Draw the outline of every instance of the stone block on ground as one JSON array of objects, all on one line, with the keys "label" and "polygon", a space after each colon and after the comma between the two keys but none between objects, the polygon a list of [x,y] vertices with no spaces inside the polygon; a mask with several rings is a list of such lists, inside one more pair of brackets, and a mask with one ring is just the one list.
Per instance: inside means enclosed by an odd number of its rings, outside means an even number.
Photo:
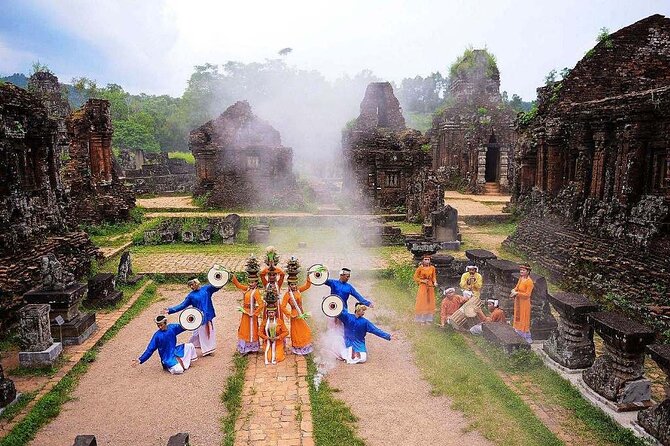
[{"label": "stone block on ground", "polygon": [[97,446],[96,436],[92,435],[77,435],[74,442],[73,446]]},{"label": "stone block on ground", "polygon": [[35,368],[51,366],[56,362],[63,350],[62,344],[59,341],[50,345],[49,347],[42,351],[19,351],[19,363],[22,367]]},{"label": "stone block on ground", "polygon": [[5,378],[3,368],[0,364],[0,408],[4,408],[15,400],[17,395],[16,389],[14,384],[12,380]]},{"label": "stone block on ground", "polygon": [[643,428],[663,445],[670,445],[670,345],[666,344],[665,345],[655,344],[647,347],[647,350],[651,357],[663,371],[666,375],[666,382],[665,389],[666,397],[664,401],[648,409],[642,410],[638,412],[637,421]]},{"label": "stone block on ground", "polygon": [[115,289],[116,282],[115,275],[111,273],[100,273],[88,280],[88,291],[86,301],[89,304],[98,306],[105,305],[111,305],[115,304],[123,298],[123,293]]},{"label": "stone block on ground", "polygon": [[268,243],[269,239],[270,231],[270,227],[267,225],[253,225],[249,227],[248,238],[249,243],[260,243],[258,244]]},{"label": "stone block on ground", "polygon": [[485,339],[493,344],[502,348],[507,354],[511,354],[518,350],[530,350],[530,346],[514,329],[514,328],[506,323],[499,322],[483,323],[482,326],[482,332],[484,339]]},{"label": "stone block on ground", "polygon": [[178,433],[176,434],[171,436],[168,441],[167,446],[189,446],[189,433]]}]

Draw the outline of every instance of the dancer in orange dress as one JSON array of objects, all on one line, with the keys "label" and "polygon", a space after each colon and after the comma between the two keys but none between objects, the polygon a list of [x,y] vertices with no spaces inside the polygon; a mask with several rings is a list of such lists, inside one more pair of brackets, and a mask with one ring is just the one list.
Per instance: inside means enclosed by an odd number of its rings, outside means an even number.
[{"label": "dancer in orange dress", "polygon": [[268,287],[265,292],[265,301],[263,315],[263,319],[260,326],[259,335],[263,340],[264,346],[265,364],[275,364],[285,359],[284,342],[289,333],[278,308],[278,296],[272,287]]},{"label": "dancer in orange dress", "polygon": [[278,266],[279,262],[279,256],[273,246],[268,246],[266,249],[265,264],[267,265],[260,273],[260,278],[265,289],[267,289],[269,285],[275,288],[276,294],[279,295],[285,276],[285,272]]},{"label": "dancer in orange dress", "polygon": [[519,268],[520,277],[514,289],[510,292],[510,297],[514,298],[514,305],[513,326],[516,332],[524,338],[528,343],[532,343],[530,328],[531,326],[531,297],[534,286],[534,284],[530,276],[531,267],[527,264],[522,264]]},{"label": "dancer in orange dress", "polygon": [[288,276],[287,280],[289,289],[283,296],[281,307],[282,311],[290,320],[291,351],[297,355],[307,355],[313,351],[311,330],[306,320],[307,314],[304,310],[303,300],[301,293],[311,287],[311,283],[308,276],[306,282],[300,287],[297,286],[297,278],[300,266],[296,258],[292,257],[287,264],[287,270]]},{"label": "dancer in orange dress", "polygon": [[418,284],[418,288],[416,296],[415,313],[415,321],[421,323],[432,323],[436,307],[435,300],[435,288],[437,285],[436,272],[435,267],[430,264],[432,258],[428,255],[424,255],[421,265],[416,270],[414,276],[414,281]]},{"label": "dancer in orange dress", "polygon": [[260,350],[258,327],[258,317],[263,308],[263,302],[261,294],[258,288],[258,273],[260,266],[256,258],[252,256],[246,263],[246,269],[249,285],[244,285],[239,282],[234,274],[232,276],[232,282],[236,287],[244,292],[243,303],[238,309],[242,314],[238,331],[238,338],[237,349],[240,354],[245,355],[251,352],[256,352]]}]

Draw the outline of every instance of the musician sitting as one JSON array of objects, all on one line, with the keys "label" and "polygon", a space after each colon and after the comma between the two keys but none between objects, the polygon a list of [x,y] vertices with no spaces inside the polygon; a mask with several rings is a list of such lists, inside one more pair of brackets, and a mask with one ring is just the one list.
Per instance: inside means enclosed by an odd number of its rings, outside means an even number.
[{"label": "musician sitting", "polygon": [[496,299],[487,299],[487,305],[490,315],[486,316],[481,309],[478,308],[477,315],[481,323],[474,326],[470,329],[471,334],[478,335],[482,334],[482,324],[492,322],[506,322],[506,318],[505,314],[503,310],[499,308],[499,301]]},{"label": "musician sitting", "polygon": [[154,334],[145,352],[137,359],[133,360],[133,367],[146,362],[156,350],[158,350],[162,366],[172,374],[181,374],[190,367],[191,362],[197,360],[197,354],[194,345],[191,343],[181,344],[177,345],[177,335],[186,330],[179,324],[167,324],[167,318],[163,315],[159,315],[155,319],[158,329]]},{"label": "musician sitting", "polygon": [[448,318],[458,310],[464,303],[468,301],[468,298],[463,296],[457,295],[454,288],[449,288],[444,291],[444,295],[443,299],[441,303],[440,320],[440,326],[444,328]]},{"label": "musician sitting", "polygon": [[466,272],[462,274],[461,279],[459,285],[462,289],[472,292],[475,297],[478,298],[480,297],[481,290],[483,286],[483,280],[482,276],[478,271],[478,267],[473,264],[469,264],[466,268]]}]

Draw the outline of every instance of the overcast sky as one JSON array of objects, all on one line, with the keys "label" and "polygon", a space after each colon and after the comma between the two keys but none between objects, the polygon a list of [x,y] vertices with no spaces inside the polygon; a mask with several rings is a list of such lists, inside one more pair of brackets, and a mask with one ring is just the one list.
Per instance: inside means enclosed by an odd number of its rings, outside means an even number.
[{"label": "overcast sky", "polygon": [[554,1],[470,0],[428,1],[334,0],[278,1],[116,0],[112,1],[72,0],[1,0],[0,29],[0,74],[28,73],[33,60],[45,63],[64,82],[78,75],[96,79],[99,84],[116,83],[133,93],[182,95],[194,65],[232,60],[250,62],[276,57],[279,50],[286,47],[294,48],[286,62],[302,69],[316,69],[331,79],[369,69],[381,78],[398,82],[403,78],[439,71],[446,75],[449,66],[467,46],[486,47],[496,56],[501,73],[501,89],[530,100],[551,68],[573,67],[593,45],[600,28],[607,27],[612,32],[657,12],[670,17],[670,0],[566,0]]}]

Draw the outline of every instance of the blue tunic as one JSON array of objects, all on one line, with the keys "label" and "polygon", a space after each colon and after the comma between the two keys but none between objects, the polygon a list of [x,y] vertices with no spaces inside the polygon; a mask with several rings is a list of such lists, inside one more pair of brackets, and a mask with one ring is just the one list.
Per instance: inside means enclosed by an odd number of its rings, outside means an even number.
[{"label": "blue tunic", "polygon": [[140,363],[146,362],[157,349],[163,366],[170,368],[178,363],[176,357],[184,357],[184,344],[176,345],[177,341],[177,335],[185,331],[180,324],[168,324],[167,330],[163,331],[159,329],[154,334],[146,350],[139,358]]},{"label": "blue tunic", "polygon": [[343,312],[348,314],[348,299],[350,295],[356,298],[360,302],[365,305],[370,306],[371,302],[366,299],[351,285],[347,282],[341,282],[340,280],[326,279],[325,285],[329,286],[331,290],[331,294],[335,294],[341,298],[344,304]]},{"label": "blue tunic", "polygon": [[387,340],[391,340],[391,335],[378,328],[371,322],[364,317],[357,317],[350,313],[344,313],[344,312],[337,317],[344,323],[344,329],[345,347],[352,347],[352,350],[356,352],[367,352],[365,342],[365,337],[368,332]]},{"label": "blue tunic", "polygon": [[179,312],[190,306],[192,306],[200,310],[204,314],[203,324],[204,324],[210,321],[216,316],[212,299],[212,294],[221,289],[208,284],[199,288],[198,290],[192,291],[188,294],[183,302],[173,307],[168,308],[168,314]]}]

